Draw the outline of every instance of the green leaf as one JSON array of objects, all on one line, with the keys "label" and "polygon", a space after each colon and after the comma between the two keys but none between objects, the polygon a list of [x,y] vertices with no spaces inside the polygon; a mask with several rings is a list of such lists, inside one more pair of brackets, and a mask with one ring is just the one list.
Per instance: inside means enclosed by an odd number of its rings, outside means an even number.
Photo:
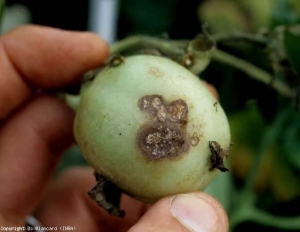
[{"label": "green leaf", "polygon": [[[300,42],[300,28],[299,26],[294,26],[293,29],[294,29],[292,32],[288,27],[286,31],[285,29],[284,38],[284,44],[288,59],[289,59],[293,66],[296,70],[299,75],[300,73],[300,45],[299,47]],[[299,30],[298,33],[299,33],[299,34],[295,34],[298,32],[296,30]]]},{"label": "green leaf", "polygon": [[255,195],[252,193],[247,192],[243,192],[243,194],[237,203],[235,209],[229,216],[230,231],[234,231],[237,226],[245,222],[252,222],[258,225],[265,227],[286,231],[300,231],[300,223],[299,216],[291,217],[286,217],[276,216],[269,213],[256,207],[255,203],[257,199]]},{"label": "green leaf", "polygon": [[285,156],[289,162],[292,166],[296,167],[297,170],[300,170],[300,148],[299,144],[300,138],[300,114],[295,112],[292,108],[290,111],[289,117],[285,124],[283,125],[284,129],[282,132],[280,138],[279,136],[278,144],[281,145],[281,155]]},{"label": "green leaf", "polygon": [[219,173],[215,179],[212,182],[204,191],[216,198],[221,204],[224,208],[226,212],[229,212],[230,208],[231,207],[234,200],[232,197],[233,191],[233,181],[231,177],[230,173]]},{"label": "green leaf", "polygon": [[279,230],[288,231],[290,230],[295,231],[299,231],[300,229],[300,221],[298,216],[296,217],[278,217],[270,214],[266,212],[260,210],[252,206],[245,204],[243,208],[242,206],[239,211],[237,211],[234,218],[230,221],[231,225],[231,227],[236,226],[242,223],[247,221],[249,222],[253,222],[259,225],[261,225],[268,228],[275,228]]},{"label": "green leaf", "polygon": [[249,103],[244,109],[235,114],[231,116],[229,121],[231,129],[232,137],[232,143],[234,144],[246,146],[254,152],[257,152],[261,144],[262,137],[265,131],[266,126],[258,107],[255,103]]},{"label": "green leaf", "polygon": [[275,10],[273,14],[273,25],[274,27],[282,24],[293,24],[297,22],[299,20],[298,15],[297,15],[288,0],[273,0],[276,1],[276,6]]}]

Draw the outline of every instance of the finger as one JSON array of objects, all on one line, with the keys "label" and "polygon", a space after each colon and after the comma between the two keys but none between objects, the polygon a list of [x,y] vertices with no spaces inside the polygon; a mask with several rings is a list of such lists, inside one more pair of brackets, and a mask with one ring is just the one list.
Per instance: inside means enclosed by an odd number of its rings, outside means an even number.
[{"label": "finger", "polygon": [[228,220],[225,212],[219,203],[213,198],[207,194],[202,192],[196,192],[189,194],[181,194],[176,196],[163,198],[154,205],[150,209],[129,231],[130,232],[142,231],[146,232],[155,231],[170,231],[174,232],[195,231],[211,231],[222,232],[228,231]]},{"label": "finger", "polygon": [[108,46],[99,36],[89,33],[65,31],[48,27],[36,26],[23,26],[3,35],[0,39],[0,119],[4,118],[14,109],[30,96],[32,89],[37,88],[60,88],[75,81],[82,73],[99,66],[103,64],[109,53]]},{"label": "finger", "polygon": [[122,196],[122,201],[121,208],[125,210],[126,214],[124,218],[120,218],[110,215],[89,198],[87,192],[96,184],[92,168],[71,168],[61,175],[49,188],[46,195],[38,209],[35,215],[41,223],[47,226],[58,226],[67,225],[76,227],[76,231],[127,231],[144,213],[147,209],[146,205],[127,196]]},{"label": "finger", "polygon": [[74,114],[72,110],[66,107],[64,103],[53,97],[48,96],[44,96],[33,100],[10,119],[2,127],[0,131],[0,181],[1,185],[0,198],[0,213],[8,220],[11,215],[16,215],[16,218],[22,220],[30,213],[36,205],[45,187],[50,179],[56,165],[59,160],[59,154],[63,152],[66,148],[70,146],[73,140],[72,127]]}]

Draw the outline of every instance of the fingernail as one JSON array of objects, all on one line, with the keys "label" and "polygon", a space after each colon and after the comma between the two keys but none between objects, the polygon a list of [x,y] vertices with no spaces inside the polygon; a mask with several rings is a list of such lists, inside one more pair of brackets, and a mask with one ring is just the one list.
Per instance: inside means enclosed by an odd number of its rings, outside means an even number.
[{"label": "fingernail", "polygon": [[204,200],[196,196],[188,194],[182,194],[174,197],[171,202],[170,207],[170,211],[173,216],[181,223],[187,228],[192,231],[199,232],[218,231],[218,223],[217,225],[218,218],[217,214],[214,208],[208,203]]}]

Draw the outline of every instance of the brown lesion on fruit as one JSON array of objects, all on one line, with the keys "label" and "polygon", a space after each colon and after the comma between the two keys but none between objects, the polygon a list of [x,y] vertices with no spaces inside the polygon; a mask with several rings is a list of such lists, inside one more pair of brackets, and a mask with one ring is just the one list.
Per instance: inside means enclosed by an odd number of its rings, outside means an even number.
[{"label": "brown lesion on fruit", "polygon": [[116,67],[124,63],[125,63],[125,58],[122,56],[120,55],[116,55],[114,56],[110,59],[108,63],[109,67]]},{"label": "brown lesion on fruit", "polygon": [[188,53],[186,54],[182,57],[182,59],[181,63],[184,67],[188,68],[192,66],[192,64],[193,66],[195,62],[195,58],[193,54],[189,53]]},{"label": "brown lesion on fruit", "polygon": [[178,126],[175,126],[170,123],[155,123],[145,126],[138,134],[138,145],[140,149],[146,157],[150,160],[159,160],[165,158],[171,158],[176,157],[185,152],[189,150],[189,145],[187,142],[185,134]]},{"label": "brown lesion on fruit", "polygon": [[216,102],[212,105],[215,107],[217,113],[218,109],[218,102]]},{"label": "brown lesion on fruit", "polygon": [[187,120],[188,111],[188,107],[186,103],[183,100],[179,99],[180,100],[173,101],[168,107],[168,111],[170,114],[170,120],[173,122],[177,122],[182,124],[186,124]]},{"label": "brown lesion on fruit", "polygon": [[223,172],[229,171],[224,165],[223,161],[228,157],[230,147],[227,149],[223,149],[218,142],[214,141],[209,141],[209,146],[211,153],[210,159],[211,165],[210,171],[211,170],[218,169]]},{"label": "brown lesion on fruit", "polygon": [[197,146],[200,140],[200,136],[195,132],[190,138],[190,144],[193,146]]},{"label": "brown lesion on fruit", "polygon": [[139,99],[138,103],[138,107],[152,116],[151,121],[142,126],[137,135],[137,143],[140,150],[145,155],[147,159],[151,161],[177,157],[189,150],[190,146],[190,141],[186,133],[186,127],[188,112],[188,106],[184,100],[180,99],[167,103],[161,95],[146,95]]},{"label": "brown lesion on fruit", "polygon": [[157,77],[163,77],[164,73],[156,67],[150,67],[149,72],[149,74],[153,75]]},{"label": "brown lesion on fruit", "polygon": [[162,102],[163,101],[162,96],[158,95],[147,95],[139,99],[138,103],[138,107],[143,111],[147,111],[153,109],[155,105],[155,103],[160,102]]},{"label": "brown lesion on fruit", "polygon": [[147,95],[139,99],[138,104],[139,108],[143,111],[146,111],[156,118],[158,121],[163,122],[165,121],[170,122],[182,124],[186,124],[187,120],[188,112],[188,107],[186,103],[181,99],[179,99],[168,104],[161,95]]}]

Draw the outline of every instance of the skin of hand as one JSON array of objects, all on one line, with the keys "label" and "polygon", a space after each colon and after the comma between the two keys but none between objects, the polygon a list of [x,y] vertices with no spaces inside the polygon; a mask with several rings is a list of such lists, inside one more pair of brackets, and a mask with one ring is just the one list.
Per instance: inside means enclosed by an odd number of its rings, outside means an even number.
[{"label": "skin of hand", "polygon": [[53,180],[53,174],[62,154],[73,142],[72,126],[74,117],[74,113],[63,102],[47,93],[61,89],[66,86],[78,82],[83,73],[94,68],[101,66],[109,56],[109,48],[105,41],[95,34],[84,32],[74,32],[32,25],[17,28],[0,37],[0,184],[0,226],[24,226],[26,217],[32,213],[44,226],[74,226],[77,231],[145,231],[220,231],[228,231],[228,220],[225,212],[220,204],[213,198],[204,192],[196,192],[166,197],[160,200],[151,207],[126,196],[122,196],[122,203],[121,208],[126,211],[126,216],[122,219],[109,215],[88,198],[87,191],[95,185],[92,168],[71,168],[59,177]]}]

